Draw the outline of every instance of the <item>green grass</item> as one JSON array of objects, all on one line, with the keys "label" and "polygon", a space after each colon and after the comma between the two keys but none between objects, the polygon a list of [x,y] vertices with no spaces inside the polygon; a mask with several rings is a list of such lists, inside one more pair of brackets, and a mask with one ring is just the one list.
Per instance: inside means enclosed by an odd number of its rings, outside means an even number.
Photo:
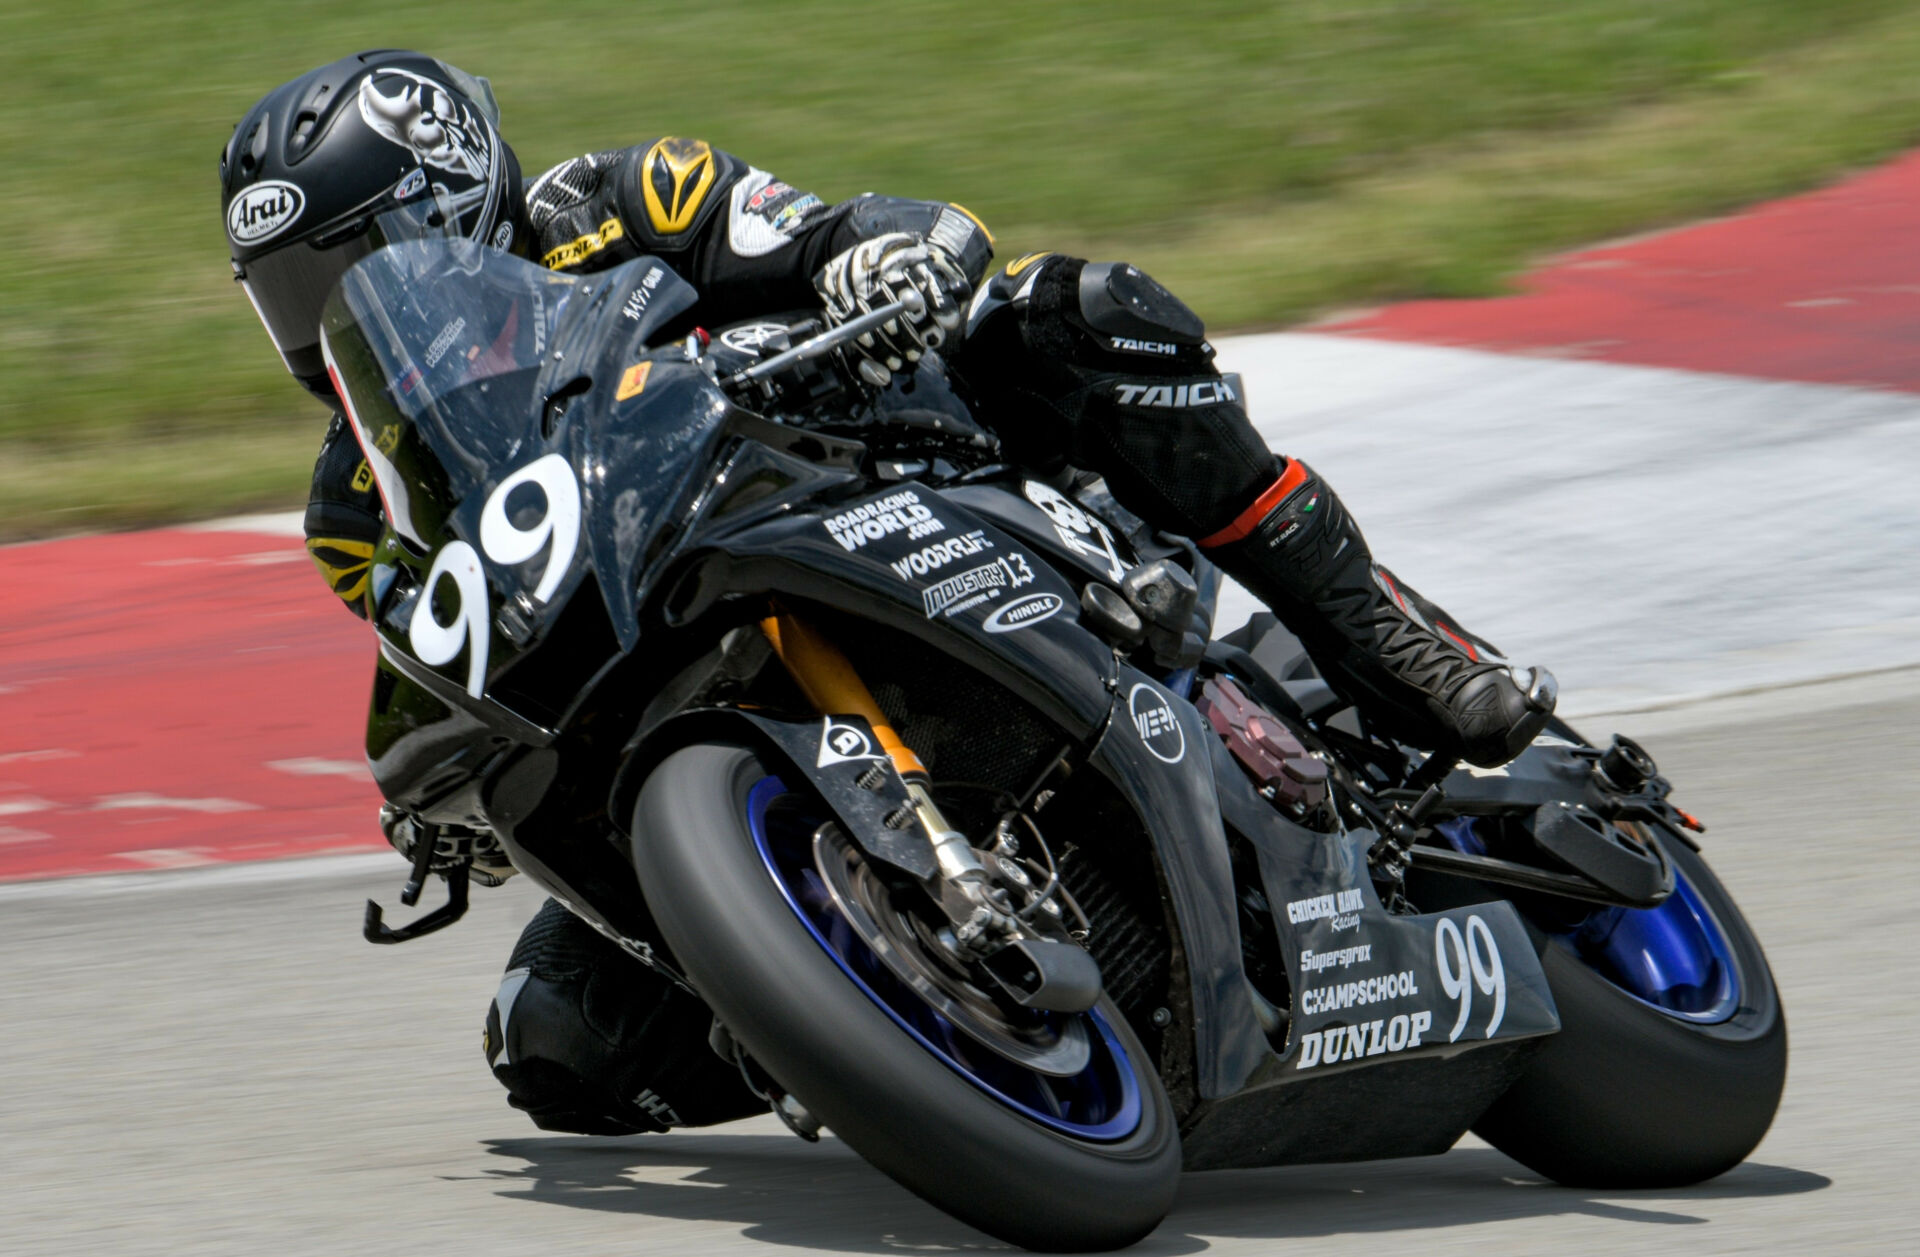
[{"label": "green grass", "polygon": [[1818,183],[1912,143],[1920,128],[1920,8],[1893,0],[1381,0],[1163,4],[930,0],[908,7],[849,2],[527,5],[503,3],[290,6],[211,0],[187,6],[89,0],[69,7],[14,5],[0,12],[0,147],[7,253],[0,271],[0,537],[149,522],[301,500],[322,418],[285,375],[228,273],[214,177],[217,155],[237,117],[265,89],[337,54],[380,44],[423,47],[495,81],[509,136],[530,172],[575,153],[673,132],[698,134],[831,199],[870,189],[961,200],[997,229],[1004,255],[1057,247],[1139,260],[1198,308],[1215,330],[1293,322],[1339,307],[1401,297],[1490,294],[1532,257],[1570,245],[1692,218]]}]

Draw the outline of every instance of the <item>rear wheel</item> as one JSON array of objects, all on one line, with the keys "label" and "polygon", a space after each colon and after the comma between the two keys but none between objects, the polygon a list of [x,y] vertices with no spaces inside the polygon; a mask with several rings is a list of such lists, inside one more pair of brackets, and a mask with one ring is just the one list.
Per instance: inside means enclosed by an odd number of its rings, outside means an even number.
[{"label": "rear wheel", "polygon": [[[877,873],[850,842],[834,841],[829,812],[804,789],[790,789],[752,751],[701,744],[663,760],[641,791],[634,824],[634,860],[651,909],[692,983],[757,1062],[864,1158],[935,1205],[990,1234],[1036,1250],[1081,1251],[1124,1247],[1152,1231],[1171,1205],[1179,1169],[1179,1143],[1168,1100],[1146,1053],[1110,1000],[1075,1018],[1010,1007],[940,963],[938,938],[892,903]],[[877,924],[887,956],[867,945]]]},{"label": "rear wheel", "polygon": [[1787,1030],[1778,992],[1761,947],[1733,899],[1696,851],[1659,834],[1675,865],[1677,891],[1657,909],[1601,911],[1577,929],[1551,934],[1541,959],[1563,1022],[1516,1083],[1474,1127],[1475,1133],[1528,1167],[1567,1185],[1604,1188],[1672,1187],[1700,1182],[1744,1161],[1765,1135],[1780,1102],[1787,1066]]},{"label": "rear wheel", "polygon": [[[1562,1020],[1560,1032],[1546,1039],[1525,1072],[1472,1129],[1483,1139],[1543,1175],[1572,1186],[1609,1188],[1668,1187],[1695,1183],[1725,1172],[1748,1157],[1769,1129],[1784,1087],[1788,1051],[1785,1016],[1762,948],[1736,903],[1698,852],[1654,828],[1646,836],[1662,844],[1675,865],[1676,892],[1657,909],[1604,909],[1568,929],[1565,900],[1553,900],[1551,910],[1528,915],[1528,896],[1483,883],[1416,871],[1409,880],[1413,900],[1428,908],[1511,898],[1545,942],[1541,960]],[[1225,639],[1247,650],[1276,677],[1299,683],[1319,674],[1287,630],[1256,615],[1242,632]],[[1471,818],[1436,827],[1455,849],[1485,855]],[[1570,725],[1556,717],[1546,731],[1573,744],[1588,744]],[[1303,702],[1327,702],[1333,696],[1306,692]]]}]

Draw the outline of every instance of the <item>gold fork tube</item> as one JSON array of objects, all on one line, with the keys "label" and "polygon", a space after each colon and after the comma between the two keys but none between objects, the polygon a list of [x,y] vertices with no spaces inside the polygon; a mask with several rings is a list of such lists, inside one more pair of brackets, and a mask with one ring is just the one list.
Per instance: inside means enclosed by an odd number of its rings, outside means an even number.
[{"label": "gold fork tube", "polygon": [[901,741],[849,660],[839,648],[810,625],[787,612],[781,611],[761,621],[761,628],[791,676],[820,713],[859,715],[871,726],[877,740],[902,777],[914,774],[924,777],[927,771],[914,752]]},{"label": "gold fork tube", "polygon": [[899,738],[851,662],[838,647],[810,625],[782,609],[761,621],[760,627],[791,676],[821,715],[852,714],[864,719],[903,780],[916,813],[931,842],[943,872],[950,878],[982,869],[965,836],[946,821],[926,787],[928,773],[916,754]]}]

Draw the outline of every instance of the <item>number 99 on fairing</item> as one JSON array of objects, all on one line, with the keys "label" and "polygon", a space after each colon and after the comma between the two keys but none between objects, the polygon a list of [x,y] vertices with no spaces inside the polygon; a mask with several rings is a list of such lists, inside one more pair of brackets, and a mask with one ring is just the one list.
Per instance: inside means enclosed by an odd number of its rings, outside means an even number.
[{"label": "number 99 on fairing", "polygon": [[1472,1014],[1474,991],[1494,999],[1483,1037],[1492,1038],[1505,1016],[1507,997],[1505,971],[1492,930],[1478,914],[1468,915],[1464,935],[1459,925],[1452,918],[1443,918],[1437,923],[1435,936],[1436,962],[1442,990],[1446,996],[1458,1001],[1458,1015],[1448,1035],[1448,1042],[1457,1042],[1465,1031]]},{"label": "number 99 on fairing", "polygon": [[[563,580],[577,550],[582,516],[579,486],[564,456],[556,453],[543,456],[504,479],[489,496],[480,515],[480,543],[487,558],[504,567],[526,562],[546,547],[549,555],[532,594],[536,601],[546,603]],[[431,666],[442,666],[455,660],[463,645],[468,649],[467,692],[477,700],[484,690],[490,638],[486,579],[480,557],[468,543],[456,539],[443,547],[435,557],[409,623],[409,641],[417,657]],[[507,516],[507,501],[514,490],[531,483],[543,493],[541,513],[530,527],[522,528]],[[443,624],[436,615],[434,592],[443,576],[451,578],[458,596],[449,622]]]}]

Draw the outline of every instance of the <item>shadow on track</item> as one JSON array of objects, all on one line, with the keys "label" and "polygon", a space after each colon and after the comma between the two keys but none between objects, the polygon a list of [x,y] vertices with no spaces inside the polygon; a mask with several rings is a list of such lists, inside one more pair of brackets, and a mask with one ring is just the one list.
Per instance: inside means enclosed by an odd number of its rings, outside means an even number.
[{"label": "shadow on track", "polygon": [[[741,1225],[744,1236],[770,1244],[861,1253],[896,1253],[904,1249],[974,1251],[1007,1248],[921,1203],[831,1138],[814,1147],[782,1135],[679,1134],[635,1139],[529,1138],[485,1141],[489,1152],[526,1163],[520,1168],[490,1170],[504,1197],[694,1223]],[[1174,1211],[1157,1232],[1132,1252],[1167,1257],[1205,1251],[1210,1239],[1275,1240],[1392,1232],[1558,1216],[1669,1226],[1703,1225],[1709,1220],[1686,1211],[1688,1204],[1808,1193],[1826,1188],[1832,1180],[1811,1172],[1750,1162],[1698,1188],[1656,1192],[1587,1192],[1545,1183],[1492,1149],[1466,1147],[1440,1157],[1369,1163],[1191,1174],[1184,1178]]]}]

